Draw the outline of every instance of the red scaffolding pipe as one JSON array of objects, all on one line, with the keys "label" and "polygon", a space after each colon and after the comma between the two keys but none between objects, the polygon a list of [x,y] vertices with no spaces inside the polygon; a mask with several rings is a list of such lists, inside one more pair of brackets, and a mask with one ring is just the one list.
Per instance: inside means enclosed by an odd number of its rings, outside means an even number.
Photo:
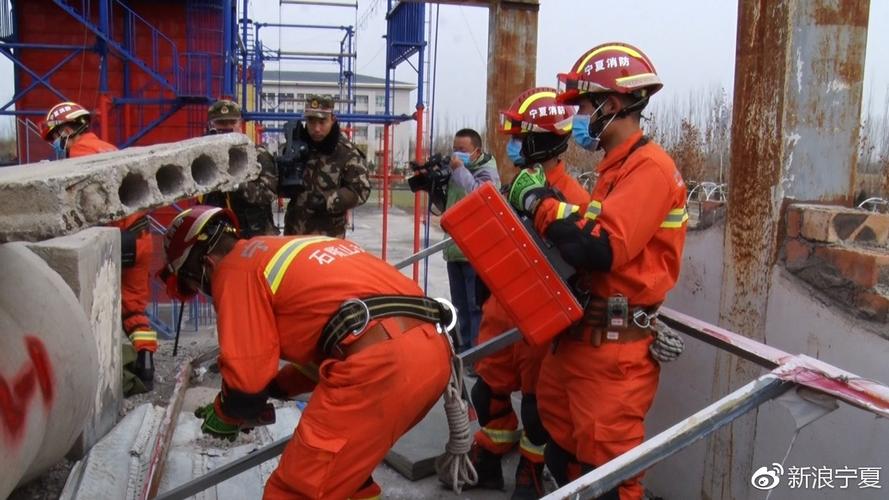
[{"label": "red scaffolding pipe", "polygon": [[[416,108],[416,138],[415,161],[418,164],[422,164],[424,155],[423,146],[423,120],[424,106],[419,103]],[[416,192],[414,202],[414,236],[413,253],[417,253],[420,249],[420,224],[422,219],[421,200],[420,192]],[[413,263],[412,268],[412,276],[414,280],[419,283],[419,261]]]}]

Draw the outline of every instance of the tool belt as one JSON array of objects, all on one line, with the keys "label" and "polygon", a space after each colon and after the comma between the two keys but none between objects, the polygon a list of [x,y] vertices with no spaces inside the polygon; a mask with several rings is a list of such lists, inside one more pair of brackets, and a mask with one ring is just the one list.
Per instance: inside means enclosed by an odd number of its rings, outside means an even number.
[{"label": "tool belt", "polygon": [[588,343],[597,347],[604,342],[623,343],[633,342],[655,336],[654,326],[657,320],[657,312],[660,304],[650,307],[629,307],[626,325],[609,325],[608,310],[608,301],[597,297],[591,297],[584,311],[583,318],[572,326],[564,333],[564,337],[582,343]]},{"label": "tool belt", "polygon": [[368,325],[373,320],[392,317],[404,318],[401,326],[409,328],[423,322],[437,324],[448,324],[453,322],[453,312],[448,306],[432,298],[411,296],[377,296],[361,299],[350,299],[344,302],[323,328],[320,343],[320,350],[327,355],[344,354],[339,344],[349,336],[363,337],[369,335],[367,340],[358,339],[349,346],[353,353],[361,349],[360,345],[375,343],[388,337],[383,327],[367,329]]}]

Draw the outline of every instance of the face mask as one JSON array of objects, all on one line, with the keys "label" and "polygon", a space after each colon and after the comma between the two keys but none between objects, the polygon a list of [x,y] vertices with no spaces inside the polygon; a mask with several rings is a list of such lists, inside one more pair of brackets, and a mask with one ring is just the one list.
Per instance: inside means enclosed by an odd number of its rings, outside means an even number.
[{"label": "face mask", "polygon": [[471,162],[470,158],[470,154],[465,152],[455,151],[452,156],[460,160],[463,164],[465,166],[469,165]]},{"label": "face mask", "polygon": [[590,115],[583,115],[575,114],[572,120],[572,136],[576,144],[583,149],[590,151],[594,151],[598,148],[599,137],[592,137],[590,134]]},{"label": "face mask", "polygon": [[55,153],[57,159],[62,159],[66,158],[66,150],[65,146],[66,138],[58,137],[52,141],[51,145]]},{"label": "face mask", "polygon": [[525,164],[525,159],[521,156],[522,141],[517,138],[511,138],[507,144],[506,149],[507,154],[509,158],[515,166],[521,166]]}]

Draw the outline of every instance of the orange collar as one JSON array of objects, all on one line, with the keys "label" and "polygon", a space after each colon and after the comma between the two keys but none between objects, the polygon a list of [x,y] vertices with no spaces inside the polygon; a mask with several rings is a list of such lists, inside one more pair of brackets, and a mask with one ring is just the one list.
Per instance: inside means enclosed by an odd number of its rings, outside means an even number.
[{"label": "orange collar", "polygon": [[643,134],[642,130],[638,130],[631,135],[626,140],[613,150],[607,152],[603,159],[597,167],[597,172],[601,173],[616,165],[621,165],[629,154],[632,147],[642,138]]}]

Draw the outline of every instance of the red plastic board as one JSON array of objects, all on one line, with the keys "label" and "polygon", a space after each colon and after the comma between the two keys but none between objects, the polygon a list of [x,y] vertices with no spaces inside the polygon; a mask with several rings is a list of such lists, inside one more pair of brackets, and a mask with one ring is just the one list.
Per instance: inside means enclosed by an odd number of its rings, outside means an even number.
[{"label": "red plastic board", "polygon": [[581,318],[582,308],[568,287],[560,278],[515,213],[492,184],[486,182],[484,185],[447,210],[441,220],[441,224],[465,255],[492,293],[501,303],[526,340],[533,345],[544,345],[566,328]]}]

